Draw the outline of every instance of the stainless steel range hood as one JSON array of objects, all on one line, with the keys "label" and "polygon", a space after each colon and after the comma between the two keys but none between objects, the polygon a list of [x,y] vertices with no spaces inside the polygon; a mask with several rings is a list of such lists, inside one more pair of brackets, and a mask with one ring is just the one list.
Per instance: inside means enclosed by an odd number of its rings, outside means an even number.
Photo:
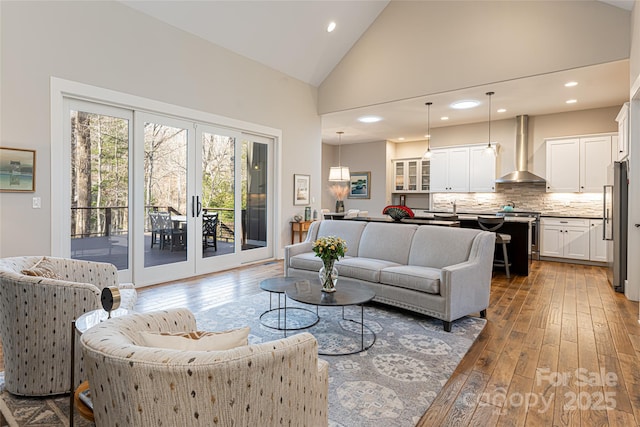
[{"label": "stainless steel range hood", "polygon": [[521,115],[516,117],[516,139],[515,144],[516,166],[516,170],[501,177],[496,180],[496,183],[527,183],[544,184],[546,180],[528,171],[528,115]]}]

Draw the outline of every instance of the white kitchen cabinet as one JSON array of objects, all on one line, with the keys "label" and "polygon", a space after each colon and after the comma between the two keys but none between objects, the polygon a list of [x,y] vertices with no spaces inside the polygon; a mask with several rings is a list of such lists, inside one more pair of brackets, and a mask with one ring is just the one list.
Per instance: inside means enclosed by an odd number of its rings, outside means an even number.
[{"label": "white kitchen cabinet", "polygon": [[432,155],[430,164],[431,192],[469,192],[469,147],[456,147],[454,148],[432,150]]},{"label": "white kitchen cabinet", "polygon": [[570,139],[552,140],[546,141],[546,171],[547,191],[552,192],[579,192],[580,165],[579,161],[580,145],[579,137]]},{"label": "white kitchen cabinet", "polygon": [[618,122],[618,128],[617,149],[615,160],[621,161],[628,156],[629,134],[629,102],[623,104],[623,106],[615,120]]},{"label": "white kitchen cabinet", "polygon": [[496,156],[492,153],[487,153],[486,145],[469,147],[469,192],[495,192],[496,168]]},{"label": "white kitchen cabinet", "polygon": [[575,138],[552,139],[546,140],[546,176],[548,192],[569,192],[600,193],[606,182],[607,167],[611,162],[611,135],[598,135]]},{"label": "white kitchen cabinet", "polygon": [[551,218],[541,218],[541,248],[540,252],[541,256],[585,260],[589,260],[590,252],[590,229],[589,220],[583,219]]},{"label": "white kitchen cabinet", "polygon": [[611,136],[593,136],[595,137],[580,138],[580,192],[587,193],[602,193],[603,186],[607,184],[607,169],[611,162]]},{"label": "white kitchen cabinet", "polygon": [[429,159],[404,159],[394,160],[394,192],[429,192],[429,171]]},{"label": "white kitchen cabinet", "polygon": [[590,220],[590,244],[589,259],[592,261],[607,262],[607,242],[603,238],[603,220]]}]

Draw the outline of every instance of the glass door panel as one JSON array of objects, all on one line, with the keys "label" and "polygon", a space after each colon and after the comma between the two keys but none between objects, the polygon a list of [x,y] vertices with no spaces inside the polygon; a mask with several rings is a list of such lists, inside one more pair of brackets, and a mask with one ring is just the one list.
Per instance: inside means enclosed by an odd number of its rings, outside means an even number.
[{"label": "glass door panel", "polygon": [[[70,258],[113,263],[120,270],[127,270],[129,266],[129,163],[130,119],[116,116],[118,112],[114,109],[96,104],[74,102],[69,105],[70,121]],[[128,111],[119,112],[126,116]]]},{"label": "glass door panel", "polygon": [[144,120],[144,169],[143,186],[144,208],[141,212],[144,216],[144,268],[182,262],[188,259],[188,214],[187,207],[188,193],[187,189],[188,131],[185,127],[179,127],[152,120]]},{"label": "glass door panel", "polygon": [[241,166],[242,174],[241,186],[242,190],[242,251],[251,250],[267,246],[267,231],[268,227],[267,202],[268,176],[268,144],[244,140],[242,144],[242,162]]},{"label": "glass door panel", "polygon": [[234,137],[211,132],[201,132],[200,140],[202,144],[201,159],[202,170],[201,179],[202,239],[202,257],[205,258],[236,253],[236,212],[235,183],[236,171],[235,162],[236,138]]}]

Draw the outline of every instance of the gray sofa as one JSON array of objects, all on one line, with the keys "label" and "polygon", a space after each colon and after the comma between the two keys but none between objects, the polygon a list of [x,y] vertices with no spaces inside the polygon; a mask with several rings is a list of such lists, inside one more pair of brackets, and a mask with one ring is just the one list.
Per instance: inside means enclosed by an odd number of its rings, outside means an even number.
[{"label": "gray sofa", "polygon": [[473,313],[478,313],[485,318],[489,300],[495,242],[495,234],[481,230],[434,226],[343,220],[312,222],[305,242],[285,247],[284,276],[302,277],[319,283],[318,272],[323,264],[312,250],[314,240],[323,236],[336,236],[345,239],[348,248],[346,256],[335,263],[339,273],[338,292],[340,287],[340,279],[354,280],[372,288],[376,294],[375,301],[435,317],[444,321],[444,330],[450,331],[452,321]]}]

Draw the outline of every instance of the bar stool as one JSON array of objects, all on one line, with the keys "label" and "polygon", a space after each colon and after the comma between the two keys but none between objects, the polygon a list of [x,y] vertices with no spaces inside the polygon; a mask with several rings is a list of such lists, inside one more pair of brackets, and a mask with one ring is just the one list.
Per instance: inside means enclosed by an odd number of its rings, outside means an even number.
[{"label": "bar stool", "polygon": [[511,236],[509,234],[497,233],[496,231],[502,227],[504,223],[504,217],[488,217],[478,216],[477,220],[479,225],[482,230],[493,232],[496,232],[496,245],[501,245],[503,254],[503,260],[494,259],[494,266],[499,267],[504,267],[507,278],[510,278],[510,272],[509,268],[510,264],[508,260],[507,249],[507,244],[509,244],[511,240]]}]

